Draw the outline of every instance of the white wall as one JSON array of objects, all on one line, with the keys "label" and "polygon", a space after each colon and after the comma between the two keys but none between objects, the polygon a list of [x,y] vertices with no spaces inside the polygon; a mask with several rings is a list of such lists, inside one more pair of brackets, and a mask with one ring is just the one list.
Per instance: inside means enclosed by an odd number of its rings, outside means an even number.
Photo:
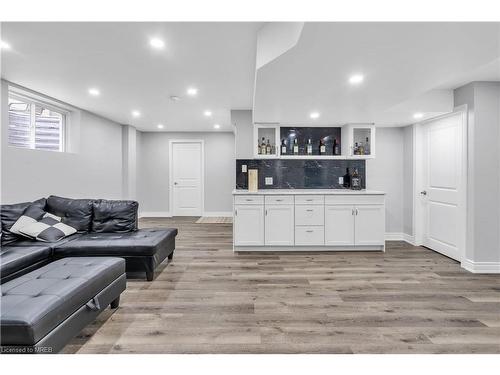
[{"label": "white wall", "polygon": [[126,125],[122,127],[122,165],[123,163],[122,188],[124,199],[135,200],[137,199],[137,137],[138,131],[132,126]]},{"label": "white wall", "polygon": [[455,90],[455,106],[467,104],[468,110],[468,155],[467,236],[466,259],[475,266],[482,267],[496,267],[497,273],[500,268],[500,163],[499,155],[500,135],[500,82],[473,82]]},{"label": "white wall", "polygon": [[2,138],[1,149],[1,203],[12,203],[33,200],[53,194],[77,198],[82,197],[94,197],[114,199],[120,199],[122,195],[122,134],[121,125],[84,111],[79,111],[79,124],[73,123],[74,129],[70,129],[69,133],[72,152],[59,152],[28,150],[7,146],[8,112],[8,86],[3,80],[1,90],[1,117]]},{"label": "white wall", "polygon": [[404,148],[404,129],[399,127],[397,128],[376,128],[376,158],[366,160],[366,179],[367,189],[386,191],[386,233],[400,234],[404,232],[403,215],[403,174],[404,166],[403,162]]},{"label": "white wall", "polygon": [[235,128],[235,147],[236,159],[253,159],[253,147],[254,149],[253,140],[253,125],[252,110],[231,110],[231,122]]},{"label": "white wall", "polygon": [[140,210],[143,215],[158,215],[170,213],[169,200],[169,139],[203,139],[205,143],[205,212],[217,213],[221,212],[230,214],[232,210],[232,191],[235,185],[235,157],[234,146],[235,142],[233,133],[219,132],[202,133],[192,132],[180,133],[150,132],[143,132],[140,136],[140,156],[138,160],[138,197]]},{"label": "white wall", "polygon": [[403,127],[403,207],[403,233],[411,237],[414,235],[413,220],[413,199],[415,195],[414,188],[414,138],[413,134],[414,130],[414,126]]}]

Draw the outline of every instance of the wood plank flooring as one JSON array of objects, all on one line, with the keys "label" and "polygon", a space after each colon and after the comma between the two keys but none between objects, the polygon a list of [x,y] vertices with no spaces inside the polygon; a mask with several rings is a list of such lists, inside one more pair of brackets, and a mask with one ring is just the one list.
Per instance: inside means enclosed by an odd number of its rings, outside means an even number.
[{"label": "wood plank flooring", "polygon": [[141,278],[129,279],[118,310],[107,310],[64,349],[64,353],[500,353],[500,275],[476,275],[461,269],[458,263],[425,248],[411,246],[402,242],[388,242],[386,253],[232,253],[232,224],[195,224],[197,218],[141,219],[141,227],[178,227],[179,233],[173,262],[160,266],[152,283]]}]

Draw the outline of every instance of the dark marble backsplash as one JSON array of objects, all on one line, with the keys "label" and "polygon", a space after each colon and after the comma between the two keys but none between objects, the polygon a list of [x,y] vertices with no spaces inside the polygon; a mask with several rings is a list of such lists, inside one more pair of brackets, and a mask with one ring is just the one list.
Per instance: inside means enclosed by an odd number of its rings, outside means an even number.
[{"label": "dark marble backsplash", "polygon": [[[275,159],[236,159],[236,189],[248,189],[248,173],[242,171],[242,165],[247,165],[247,169],[258,169],[258,189],[341,189],[344,187],[338,184],[338,177],[346,175],[346,168],[349,168],[350,174],[356,167],[362,180],[362,188],[366,188],[365,160],[332,160],[328,159],[318,160],[311,160],[297,159],[293,160]],[[265,177],[273,177],[273,185],[265,185]]]}]

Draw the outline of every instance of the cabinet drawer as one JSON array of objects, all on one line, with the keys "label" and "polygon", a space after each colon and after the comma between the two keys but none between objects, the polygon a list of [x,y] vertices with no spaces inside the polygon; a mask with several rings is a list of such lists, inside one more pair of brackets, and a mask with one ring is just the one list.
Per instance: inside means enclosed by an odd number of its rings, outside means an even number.
[{"label": "cabinet drawer", "polygon": [[322,195],[296,195],[295,198],[295,204],[300,205],[320,205],[324,204],[324,196]]},{"label": "cabinet drawer", "polygon": [[265,196],[265,204],[279,205],[284,204],[293,204],[294,202],[294,197],[291,195],[267,195],[269,196]]},{"label": "cabinet drawer", "polygon": [[234,200],[235,204],[248,205],[263,204],[264,202],[264,196],[256,195],[244,195],[242,196],[235,196]]},{"label": "cabinet drawer", "polygon": [[295,226],[295,245],[304,246],[319,246],[324,245],[324,226]]},{"label": "cabinet drawer", "polygon": [[385,195],[351,195],[345,194],[347,195],[329,195],[325,196],[325,204],[328,205],[332,204],[337,205],[345,205],[368,204],[383,204]]},{"label": "cabinet drawer", "polygon": [[295,205],[295,225],[324,225],[324,205],[317,206]]}]

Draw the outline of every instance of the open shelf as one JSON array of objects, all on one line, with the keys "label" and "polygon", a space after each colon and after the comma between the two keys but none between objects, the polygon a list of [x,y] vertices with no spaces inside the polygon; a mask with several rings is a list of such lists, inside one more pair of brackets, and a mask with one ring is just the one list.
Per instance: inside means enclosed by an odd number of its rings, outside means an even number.
[{"label": "open shelf", "polygon": [[[259,159],[337,159],[342,160],[371,159],[375,158],[375,128],[374,124],[347,124],[341,127],[321,126],[281,126],[277,124],[254,124],[254,158]],[[269,145],[271,148],[271,153],[261,154],[259,151],[263,138],[265,146]],[[363,154],[359,154],[355,153],[356,142],[360,146],[362,145]],[[307,154],[307,146],[309,138],[311,139],[312,149],[312,154]],[[298,154],[293,154],[293,146],[296,138],[299,150]],[[325,154],[320,154],[320,139],[325,147]],[[282,154],[282,144],[284,140],[286,154]],[[336,145],[338,154],[334,154],[334,145]]]}]

